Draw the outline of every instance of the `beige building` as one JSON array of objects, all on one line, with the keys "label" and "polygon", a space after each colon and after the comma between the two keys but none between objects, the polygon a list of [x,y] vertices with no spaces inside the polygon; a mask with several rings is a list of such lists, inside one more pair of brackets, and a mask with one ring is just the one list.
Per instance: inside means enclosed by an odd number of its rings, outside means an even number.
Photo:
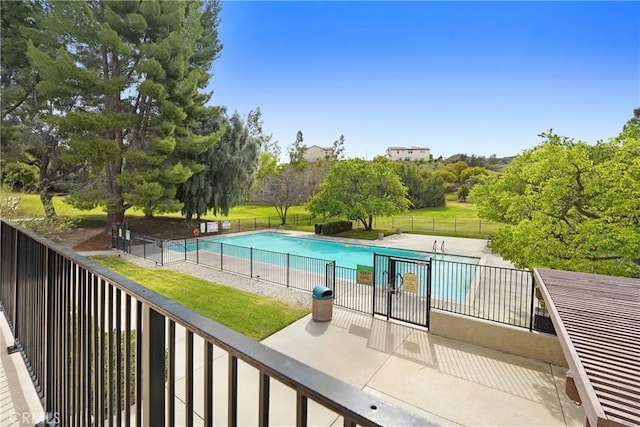
[{"label": "beige building", "polygon": [[326,159],[332,156],[333,150],[331,147],[320,147],[316,145],[311,146],[306,148],[303,156],[306,161],[311,162],[315,162]]},{"label": "beige building", "polygon": [[413,161],[422,160],[430,160],[430,149],[426,147],[417,147],[413,146],[411,147],[388,147],[386,151],[386,157],[391,160]]}]

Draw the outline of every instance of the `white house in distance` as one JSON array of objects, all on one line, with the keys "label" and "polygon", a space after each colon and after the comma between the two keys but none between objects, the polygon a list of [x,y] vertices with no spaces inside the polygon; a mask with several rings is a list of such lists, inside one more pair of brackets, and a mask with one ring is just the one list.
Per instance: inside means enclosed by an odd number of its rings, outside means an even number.
[{"label": "white house in distance", "polygon": [[311,163],[319,161],[324,160],[329,157],[332,156],[333,150],[331,147],[320,147],[316,145],[311,146],[306,148],[303,156],[306,161]]},{"label": "white house in distance", "polygon": [[426,147],[417,147],[413,146],[411,147],[388,147],[386,151],[386,157],[391,160],[413,161],[422,160],[430,160],[430,149]]}]

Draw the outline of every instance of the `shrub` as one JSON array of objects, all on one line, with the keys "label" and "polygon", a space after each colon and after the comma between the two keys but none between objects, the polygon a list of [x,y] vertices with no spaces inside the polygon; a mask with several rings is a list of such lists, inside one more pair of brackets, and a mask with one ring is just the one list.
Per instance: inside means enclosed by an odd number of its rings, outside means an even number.
[{"label": "shrub", "polygon": [[352,221],[336,221],[332,222],[326,223],[322,225],[322,235],[328,235],[337,234],[346,231],[352,230]]}]

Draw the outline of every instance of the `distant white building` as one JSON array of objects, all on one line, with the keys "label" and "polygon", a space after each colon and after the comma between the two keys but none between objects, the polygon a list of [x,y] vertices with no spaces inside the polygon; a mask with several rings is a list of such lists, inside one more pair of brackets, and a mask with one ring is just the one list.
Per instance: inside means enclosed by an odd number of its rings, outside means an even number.
[{"label": "distant white building", "polygon": [[320,147],[316,145],[311,146],[306,148],[304,152],[304,156],[303,156],[306,161],[311,163],[326,159],[332,156],[334,150],[330,147]]},{"label": "distant white building", "polygon": [[422,160],[430,160],[430,149],[426,147],[417,147],[388,147],[386,151],[386,157],[391,160],[413,161]]}]

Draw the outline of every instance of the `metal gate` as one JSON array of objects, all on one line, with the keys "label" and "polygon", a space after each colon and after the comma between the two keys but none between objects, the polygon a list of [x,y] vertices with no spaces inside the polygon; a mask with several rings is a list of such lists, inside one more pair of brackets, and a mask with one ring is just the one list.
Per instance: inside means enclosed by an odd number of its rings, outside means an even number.
[{"label": "metal gate", "polygon": [[394,319],[425,327],[429,327],[431,288],[431,260],[427,261],[379,254],[374,254],[373,313],[385,316],[388,319]]}]

